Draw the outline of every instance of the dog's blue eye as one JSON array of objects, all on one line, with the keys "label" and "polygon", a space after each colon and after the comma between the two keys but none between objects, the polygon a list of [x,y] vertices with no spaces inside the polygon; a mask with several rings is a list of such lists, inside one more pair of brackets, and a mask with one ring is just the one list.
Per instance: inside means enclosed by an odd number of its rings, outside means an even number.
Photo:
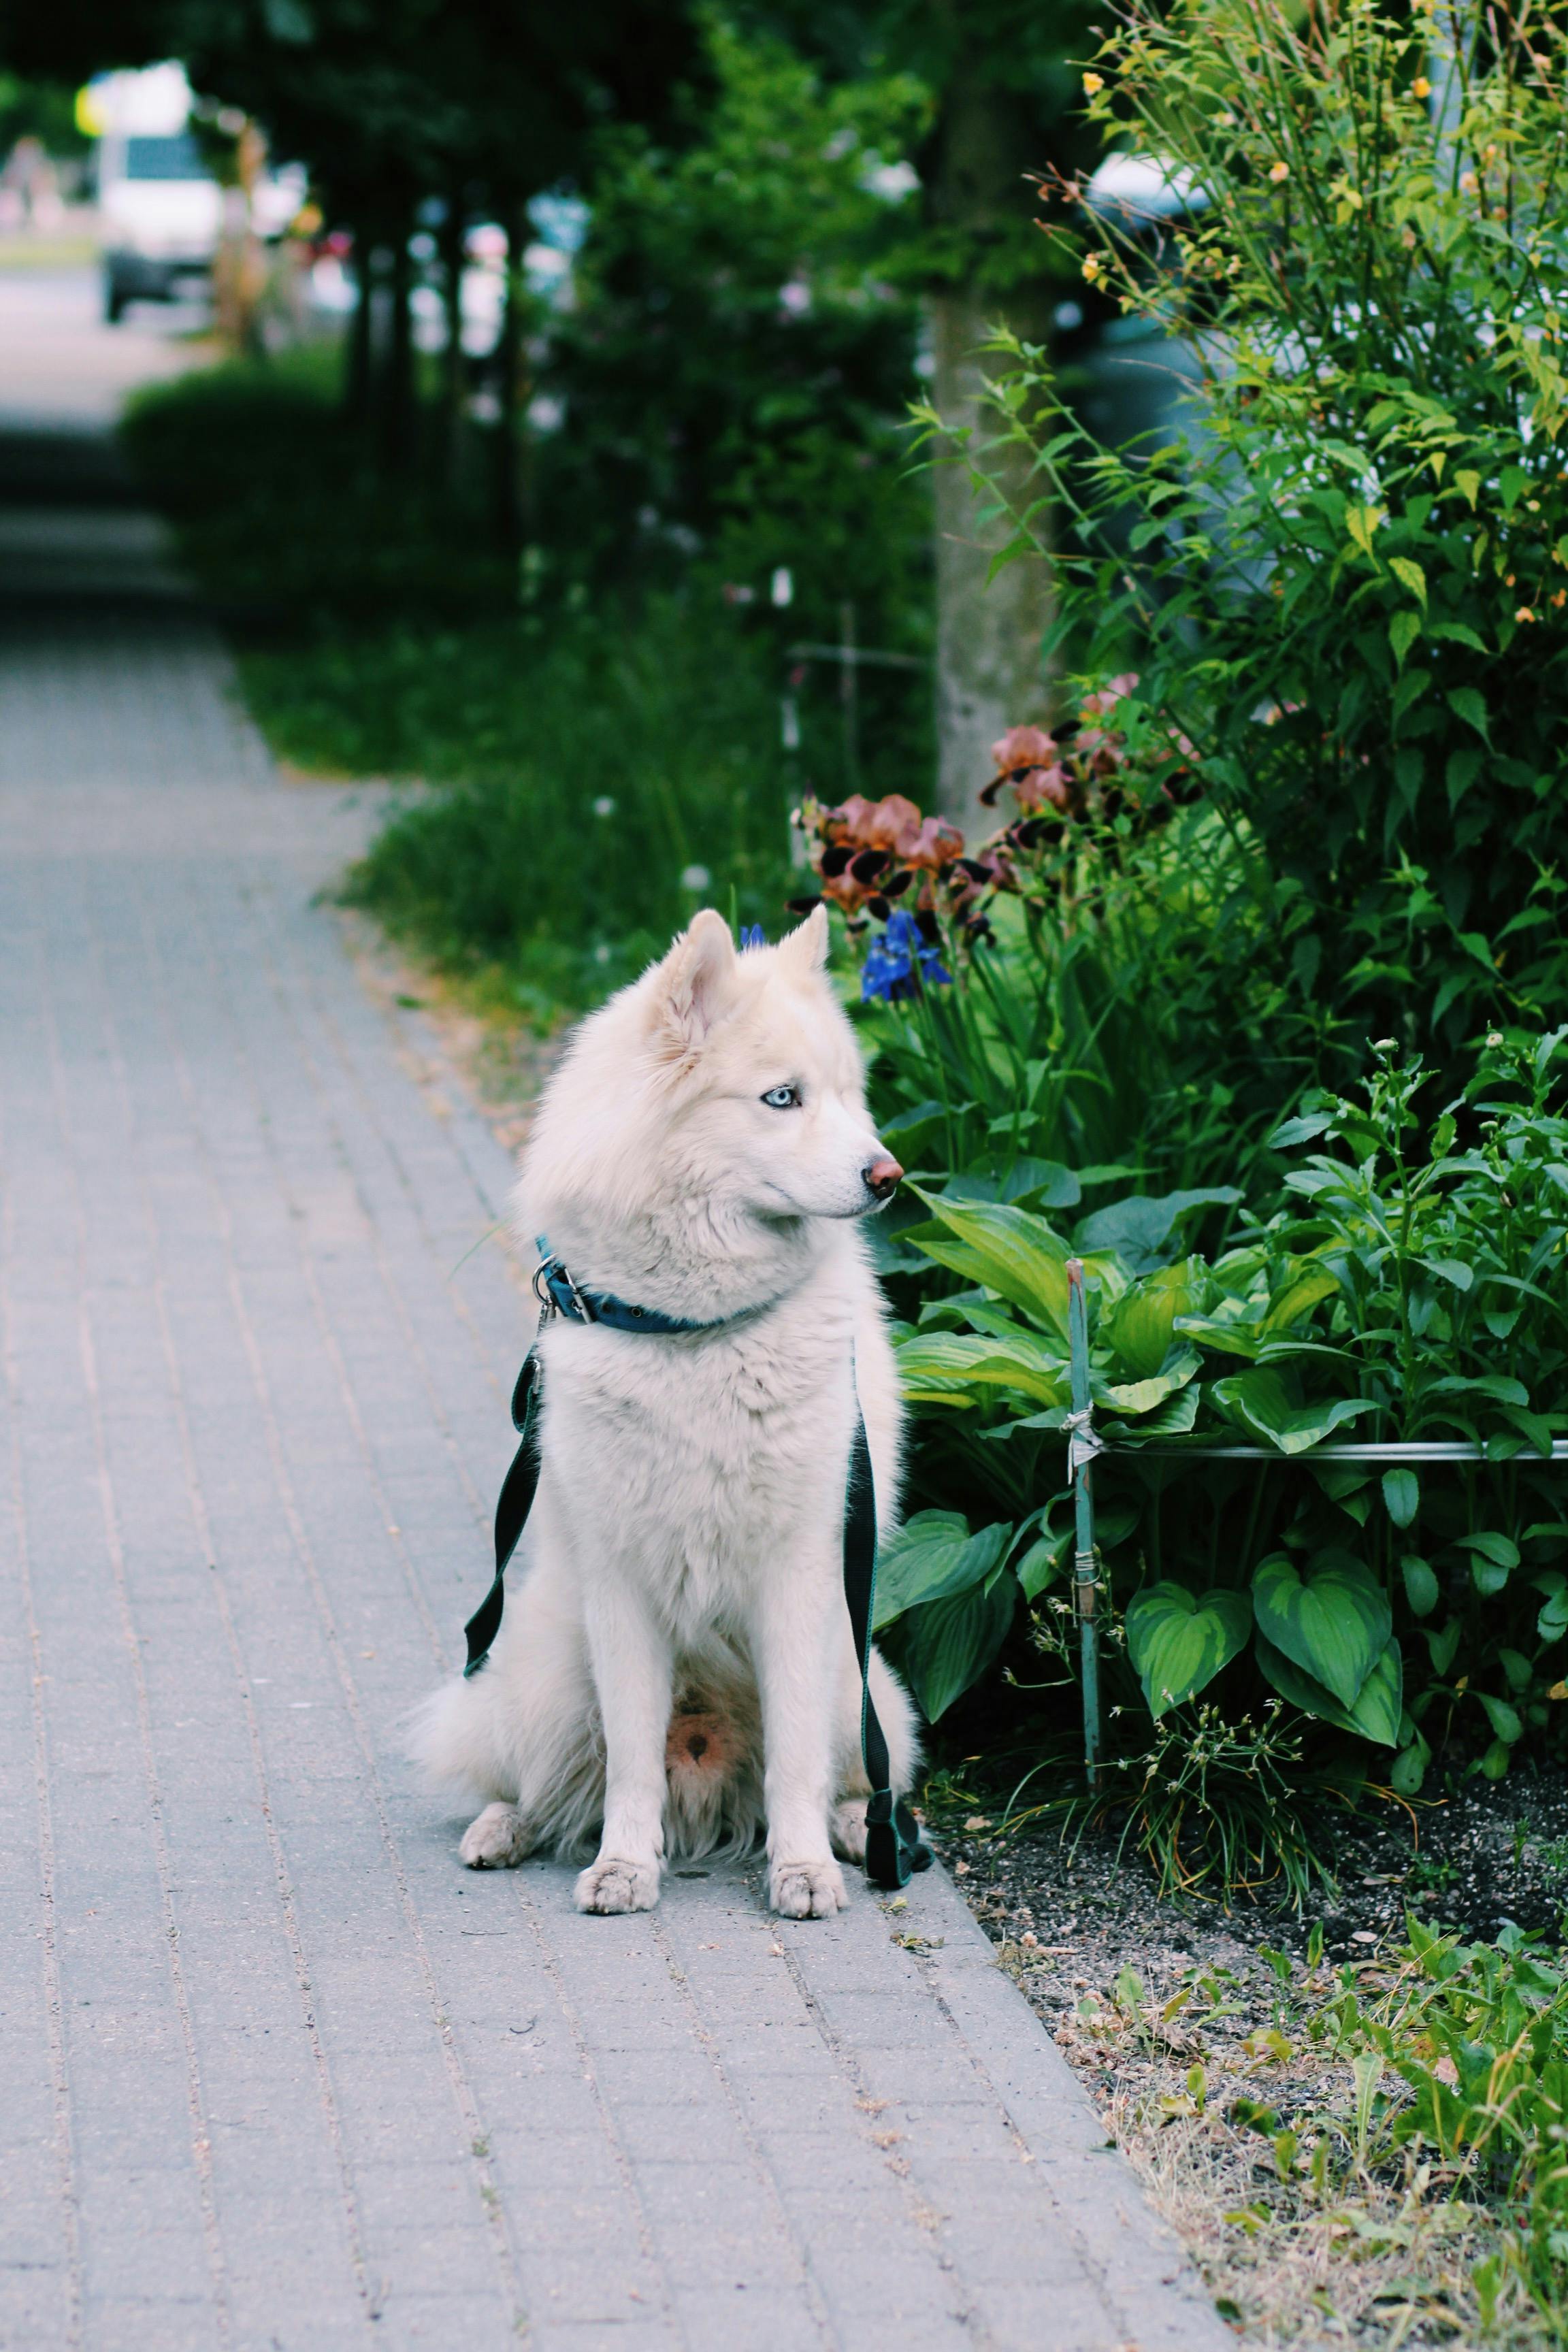
[{"label": "dog's blue eye", "polygon": [[801,1099],[798,1090],[792,1086],[784,1085],[768,1090],[760,1099],[770,1108],[780,1109],[798,1107]]}]

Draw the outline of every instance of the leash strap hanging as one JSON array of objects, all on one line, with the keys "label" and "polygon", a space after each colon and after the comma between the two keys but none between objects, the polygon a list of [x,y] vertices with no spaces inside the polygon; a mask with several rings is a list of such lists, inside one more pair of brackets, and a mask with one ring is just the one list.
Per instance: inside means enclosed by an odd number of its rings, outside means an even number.
[{"label": "leash strap hanging", "polygon": [[867,1814],[866,1871],[873,1885],[891,1892],[906,1885],[912,1873],[929,1868],[932,1859],[908,1804],[892,1795],[889,1751],[868,1689],[877,1563],[877,1524],[873,1475],[864,1421],[858,1409],[846,1497],[843,1548],[844,1585],[861,1679],[861,1743],[864,1766],[870,1790]]},{"label": "leash strap hanging", "polygon": [[501,1624],[505,1598],[505,1572],[531,1511],[541,1471],[535,1429],[542,1394],[542,1368],[536,1343],[523,1361],[511,1400],[511,1417],[521,1441],[502,1485],[496,1509],[494,1529],[496,1568],[492,1584],[465,1629],[468,1646],[465,1677],[473,1675],[484,1664]]}]

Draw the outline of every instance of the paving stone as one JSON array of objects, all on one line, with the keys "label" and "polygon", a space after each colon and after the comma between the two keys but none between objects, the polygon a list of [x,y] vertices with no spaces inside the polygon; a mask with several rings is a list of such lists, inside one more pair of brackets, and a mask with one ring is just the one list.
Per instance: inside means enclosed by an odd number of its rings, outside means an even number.
[{"label": "paving stone", "polygon": [[[562,1865],[471,1878],[456,1863],[457,1825],[417,1786],[403,1754],[407,1711],[459,1655],[462,1620],[485,1586],[489,1511],[513,1442],[505,1405],[529,1323],[521,1286],[484,1239],[511,1181],[506,1156],[453,1088],[441,1118],[413,1074],[441,1060],[423,1015],[370,1003],[321,892],[369,834],[374,793],[282,785],[237,702],[226,655],[190,600],[162,588],[121,610],[100,589],[109,559],[164,564],[128,499],[102,503],[112,457],[81,439],[81,479],[101,503],[28,512],[24,540],[51,581],[48,613],[0,612],[0,1905],[22,1927],[0,1960],[0,2344],[42,2352],[325,2352],[367,2346],[615,2352],[1205,2352],[1229,2340],[1047,2038],[940,1872],[917,1882],[895,1923],[865,1886],[835,1923],[770,1920],[755,1864],[674,1877],[652,1918],[583,1919]],[[929,1958],[893,1944],[893,1927],[928,1938]],[[72,564],[99,583],[73,612]]]}]

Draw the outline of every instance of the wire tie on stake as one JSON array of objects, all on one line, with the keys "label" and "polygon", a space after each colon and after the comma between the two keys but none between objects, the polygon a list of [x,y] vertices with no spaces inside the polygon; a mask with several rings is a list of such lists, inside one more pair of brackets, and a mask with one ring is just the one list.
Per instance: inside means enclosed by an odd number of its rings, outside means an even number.
[{"label": "wire tie on stake", "polygon": [[1091,1466],[1096,1457],[1107,1450],[1105,1441],[1093,1426],[1092,1419],[1093,1406],[1089,1405],[1067,1414],[1064,1425],[1068,1436],[1068,1476],[1076,1478],[1079,1469]]},{"label": "wire tie on stake", "polygon": [[1093,1549],[1074,1551],[1074,1594],[1077,1614],[1080,1620],[1093,1620],[1097,1611],[1098,1578],[1098,1552]]}]

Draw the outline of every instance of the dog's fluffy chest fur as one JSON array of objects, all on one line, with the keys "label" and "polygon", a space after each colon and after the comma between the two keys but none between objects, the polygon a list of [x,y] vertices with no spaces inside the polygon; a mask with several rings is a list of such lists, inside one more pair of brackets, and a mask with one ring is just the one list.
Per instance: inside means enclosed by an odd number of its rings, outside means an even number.
[{"label": "dog's fluffy chest fur", "polygon": [[814,1553],[830,1545],[839,1520],[857,1408],[853,1374],[856,1314],[876,1313],[868,1276],[850,1235],[793,1297],[721,1333],[655,1340],[563,1324],[545,1337],[544,1469],[562,1513],[577,1520],[570,1539],[584,1577],[637,1567],[671,1637],[685,1646],[710,1625],[731,1626],[748,1611],[757,1578],[790,1574],[803,1538]]}]

